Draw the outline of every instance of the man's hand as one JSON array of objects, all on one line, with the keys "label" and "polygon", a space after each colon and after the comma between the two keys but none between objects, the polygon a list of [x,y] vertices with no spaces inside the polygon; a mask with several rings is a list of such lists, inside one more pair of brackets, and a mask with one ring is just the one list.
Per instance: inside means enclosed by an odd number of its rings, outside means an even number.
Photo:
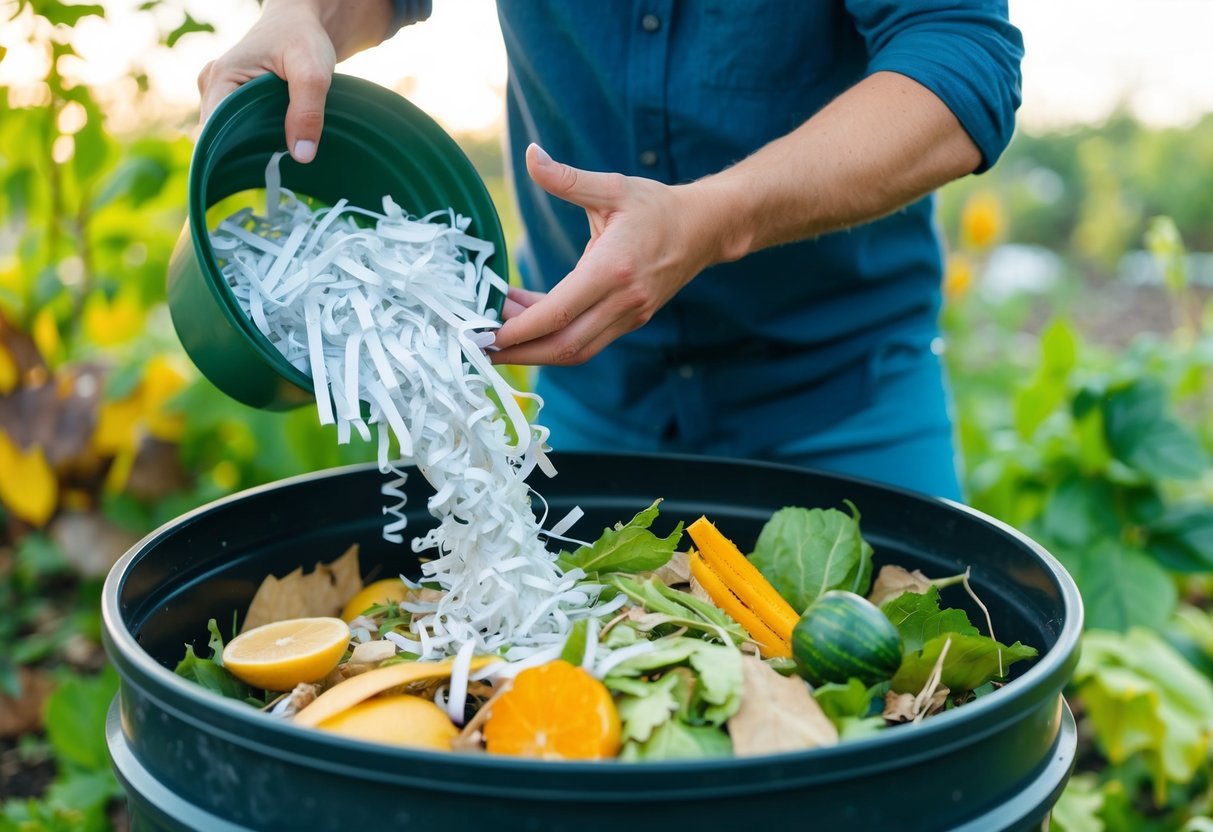
[{"label": "man's hand", "polygon": [[262,15],[240,42],[218,59],[208,64],[199,75],[198,84],[201,95],[200,123],[204,123],[219,102],[232,91],[249,80],[270,72],[287,81],[290,101],[285,120],[286,146],[296,161],[306,163],[314,158],[323,127],[324,105],[336,62],[360,50],[379,43],[386,31],[393,7],[385,0],[266,0]]},{"label": "man's hand", "polygon": [[503,310],[505,321],[496,337],[495,363],[573,365],[586,362],[613,340],[647,323],[654,313],[717,257],[710,220],[685,186],[669,186],[649,179],[581,170],[556,162],[535,144],[526,153],[528,173],[545,191],[586,209],[591,238],[574,270],[546,294],[512,288]]}]

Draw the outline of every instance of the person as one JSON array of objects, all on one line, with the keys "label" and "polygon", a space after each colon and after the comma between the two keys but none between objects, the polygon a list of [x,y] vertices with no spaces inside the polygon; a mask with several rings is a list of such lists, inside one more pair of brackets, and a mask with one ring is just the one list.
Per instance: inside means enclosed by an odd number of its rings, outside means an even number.
[{"label": "person", "polygon": [[[536,382],[555,449],[658,451],[775,460],[868,478],[935,495],[960,498],[938,322],[943,251],[933,217],[933,190],[952,179],[990,168],[1010,140],[1018,104],[1022,39],[1001,0],[636,0],[604,3],[573,0],[498,0],[498,12],[508,58],[507,161],[512,178],[526,237],[515,253],[527,289],[511,290],[496,341],[495,362],[541,365]],[[322,140],[323,104],[335,62],[429,16],[430,0],[265,0],[262,15],[242,40],[201,72],[202,119],[238,84],[270,71],[288,82],[285,144],[298,162],[310,162]]]}]

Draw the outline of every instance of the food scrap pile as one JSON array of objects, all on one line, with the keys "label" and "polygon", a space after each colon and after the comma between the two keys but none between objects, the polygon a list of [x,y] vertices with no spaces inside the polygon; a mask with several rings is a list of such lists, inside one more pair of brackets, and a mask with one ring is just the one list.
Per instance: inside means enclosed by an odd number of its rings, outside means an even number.
[{"label": "food scrap pile", "polygon": [[356,547],[332,563],[266,580],[228,643],[212,619],[208,657],[189,647],[176,672],[218,693],[242,700],[299,725],[380,743],[567,760],[658,760],[765,754],[822,746],[932,715],[994,690],[1014,662],[1035,656],[1034,648],[996,642],[988,616],[984,635],[960,608],[941,608],[939,590],[956,584],[971,592],[967,574],[936,579],[886,565],[873,581],[872,550],[860,535],[857,510],[785,508],[771,516],[748,557],[705,517],[675,526],[663,537],[652,532],[660,500],[587,543],[567,536],[580,511],[549,524],[543,500],[526,482],[534,468],[555,475],[546,453],[547,429],[526,422],[513,390],[484,355],[498,322],[488,297],[506,286],[485,264],[493,246],[468,235],[468,221],[450,210],[413,218],[386,197],[381,214],[339,203],[319,210],[279,186],[277,155],[267,167],[267,215],[245,210],[221,222],[210,240],[234,297],[260,332],[295,366],[312,376],[320,421],[336,425],[339,443],[356,434],[378,442],[389,541],[404,541],[404,465],[412,464],[435,490],[427,505],[437,524],[412,544],[423,557],[419,581],[400,576],[363,586]]}]

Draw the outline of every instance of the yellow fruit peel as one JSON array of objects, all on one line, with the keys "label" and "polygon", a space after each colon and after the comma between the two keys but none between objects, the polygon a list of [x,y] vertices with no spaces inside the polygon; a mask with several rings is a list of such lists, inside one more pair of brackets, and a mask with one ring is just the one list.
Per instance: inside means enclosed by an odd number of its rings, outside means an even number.
[{"label": "yellow fruit peel", "polygon": [[459,732],[443,710],[431,700],[409,694],[399,694],[368,699],[318,724],[319,729],[361,740],[398,746],[436,750],[451,750],[452,743]]},{"label": "yellow fruit peel", "polygon": [[[438,662],[408,662],[375,669],[342,681],[323,693],[311,704],[300,711],[293,719],[295,724],[310,727],[315,727],[368,699],[393,688],[418,682],[449,677],[453,666],[453,659]],[[499,660],[495,656],[473,657],[468,671],[473,672]]]}]

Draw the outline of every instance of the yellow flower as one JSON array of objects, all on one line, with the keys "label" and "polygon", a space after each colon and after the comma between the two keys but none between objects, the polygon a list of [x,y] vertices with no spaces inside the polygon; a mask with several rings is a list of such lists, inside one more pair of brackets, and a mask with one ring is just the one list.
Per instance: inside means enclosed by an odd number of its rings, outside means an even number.
[{"label": "yellow flower", "polygon": [[222,490],[226,492],[230,492],[236,488],[240,481],[240,472],[238,467],[232,462],[228,460],[224,460],[217,463],[211,471],[211,477],[215,484]]},{"label": "yellow flower", "polygon": [[974,268],[970,259],[962,253],[954,253],[948,256],[943,286],[945,298],[949,301],[956,301],[964,297],[970,291],[974,278]]},{"label": "yellow flower", "polygon": [[53,514],[58,501],[58,481],[40,446],[35,445],[28,450],[23,450],[10,440],[6,434],[0,431],[0,499],[12,515],[38,527],[44,526]]},{"label": "yellow flower", "polygon": [[1000,200],[991,191],[980,191],[970,196],[963,207],[961,217],[961,240],[964,245],[983,250],[993,244],[1003,231],[1003,212]]},{"label": "yellow flower", "polygon": [[142,332],[144,320],[144,311],[133,291],[123,290],[108,300],[103,292],[94,292],[86,301],[83,311],[83,329],[89,340],[100,346],[111,346],[129,341]]}]

